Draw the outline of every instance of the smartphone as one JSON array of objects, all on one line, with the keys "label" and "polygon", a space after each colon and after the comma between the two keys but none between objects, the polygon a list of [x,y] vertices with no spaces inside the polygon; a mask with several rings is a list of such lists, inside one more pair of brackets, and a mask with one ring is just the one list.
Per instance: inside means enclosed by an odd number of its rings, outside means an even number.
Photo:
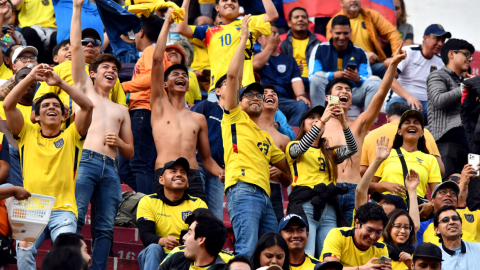
[{"label": "smartphone", "polygon": [[480,155],[470,153],[469,155],[468,153],[468,164],[471,164],[474,169],[477,170],[476,176],[479,176],[480,174],[478,171],[479,168],[477,166],[479,162],[480,164]]},{"label": "smartphone", "polygon": [[180,238],[179,239],[179,243],[182,245],[184,245],[183,237],[187,234],[188,230],[181,230]]},{"label": "smartphone", "polygon": [[339,98],[340,97],[336,96],[329,95],[328,98],[328,104],[334,104],[339,105]]},{"label": "smartphone", "polygon": [[381,258],[377,260],[376,264],[383,264],[388,261],[389,263],[391,260],[390,258],[383,255],[380,257]]},{"label": "smartphone", "polygon": [[8,30],[10,27],[10,25],[6,26],[5,25],[2,29],[3,34],[6,34]]},{"label": "smartphone", "polygon": [[354,70],[353,71],[357,69],[357,67],[356,63],[348,63],[347,68],[348,69]]}]

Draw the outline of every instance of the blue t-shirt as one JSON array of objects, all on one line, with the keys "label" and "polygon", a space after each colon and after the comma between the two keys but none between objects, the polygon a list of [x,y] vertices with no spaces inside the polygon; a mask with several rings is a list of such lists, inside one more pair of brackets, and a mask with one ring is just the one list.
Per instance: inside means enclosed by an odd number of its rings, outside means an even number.
[{"label": "blue t-shirt", "polygon": [[[225,167],[224,158],[224,152],[222,134],[221,126],[221,122],[223,118],[223,110],[217,103],[211,102],[207,100],[203,100],[191,108],[190,110],[204,115],[207,121],[208,131],[208,136],[212,158],[216,161],[219,166],[223,168]],[[200,163],[199,157],[197,152],[197,159]]]},{"label": "blue t-shirt", "polygon": [[[288,55],[282,54],[277,55],[279,56],[271,56],[265,65],[258,73],[260,76],[263,84],[269,83],[274,85],[279,93],[279,97],[286,98],[294,98],[294,94],[292,86],[292,80],[296,79],[301,80],[301,73],[298,65],[293,57]],[[259,54],[259,51],[255,52]]]},{"label": "blue t-shirt", "polygon": [[[53,4],[57,26],[57,44],[64,40],[70,38],[70,31],[73,8],[73,4],[72,0],[52,0]],[[103,32],[104,26],[97,9],[96,5],[91,3],[87,0],[86,0],[82,7],[81,20],[81,24],[82,30],[87,28],[91,28],[96,30],[100,35],[103,45]]]}]

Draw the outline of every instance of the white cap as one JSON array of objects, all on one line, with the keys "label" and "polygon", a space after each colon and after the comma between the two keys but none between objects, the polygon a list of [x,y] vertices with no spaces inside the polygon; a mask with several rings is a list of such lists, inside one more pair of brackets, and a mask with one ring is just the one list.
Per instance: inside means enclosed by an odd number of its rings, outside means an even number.
[{"label": "white cap", "polygon": [[26,52],[30,52],[36,56],[38,56],[38,51],[35,47],[31,46],[20,46],[22,47],[18,47],[14,52],[12,58],[12,63],[15,63],[15,61],[21,53]]}]

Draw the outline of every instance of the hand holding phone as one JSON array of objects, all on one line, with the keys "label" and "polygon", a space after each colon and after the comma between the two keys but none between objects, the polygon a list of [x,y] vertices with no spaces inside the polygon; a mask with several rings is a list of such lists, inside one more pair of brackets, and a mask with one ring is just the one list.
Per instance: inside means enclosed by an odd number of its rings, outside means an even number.
[{"label": "hand holding phone", "polygon": [[330,95],[327,97],[328,103],[328,104],[332,104],[339,105],[339,98],[338,96],[334,96]]},{"label": "hand holding phone", "polygon": [[389,263],[391,260],[390,258],[383,255],[380,257],[381,258],[377,260],[376,264],[383,264],[388,261]]},{"label": "hand holding phone", "polygon": [[480,176],[478,165],[480,162],[480,155],[470,153],[469,155],[468,153],[468,164],[472,165],[472,167],[478,172],[474,175],[476,176]]}]

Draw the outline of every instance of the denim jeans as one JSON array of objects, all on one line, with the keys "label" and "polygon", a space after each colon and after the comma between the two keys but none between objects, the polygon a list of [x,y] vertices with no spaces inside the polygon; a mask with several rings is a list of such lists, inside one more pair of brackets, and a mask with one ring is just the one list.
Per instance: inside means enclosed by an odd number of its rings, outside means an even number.
[{"label": "denim jeans", "polygon": [[85,223],[85,218],[90,201],[96,224],[91,224],[96,227],[95,238],[92,255],[92,264],[91,269],[106,269],[110,249],[112,244],[114,225],[114,220],[117,214],[118,207],[122,199],[121,195],[120,180],[117,171],[116,161],[109,157],[87,149],[83,149],[76,184],[75,192],[78,210],[78,217],[77,233],[80,233],[82,227]]},{"label": "denim jeans", "polygon": [[53,210],[51,214],[49,222],[42,233],[37,240],[31,247],[26,248],[22,248],[18,246],[18,240],[17,243],[17,265],[18,269],[25,270],[36,270],[36,266],[35,255],[37,254],[37,250],[43,243],[47,239],[51,238],[53,243],[55,241],[56,237],[62,233],[75,233],[77,225],[77,219],[74,213],[69,211],[57,210]]},{"label": "denim jeans", "polygon": [[337,227],[337,218],[335,210],[331,204],[327,203],[324,208],[320,218],[317,222],[314,218],[314,208],[310,200],[305,202],[302,206],[305,213],[307,217],[309,226],[309,234],[307,244],[305,248],[305,253],[309,254],[319,259],[323,248],[323,244],[326,237],[330,230]]},{"label": "denim jeans", "polygon": [[[369,105],[373,97],[376,93],[380,85],[381,81],[378,77],[372,76],[363,82],[361,86],[355,87],[352,90],[352,104],[364,109],[368,108]],[[316,72],[310,79],[310,96],[312,104],[312,107],[320,105],[325,107],[325,89],[329,81],[325,73],[321,72]]]},{"label": "denim jeans", "polygon": [[339,195],[340,210],[341,210],[344,216],[347,220],[349,224],[352,224],[353,216],[353,211],[355,208],[355,193],[357,185],[358,184],[350,183],[343,182],[341,183],[337,183],[338,188],[339,187],[347,187],[348,189],[348,193],[344,195]]},{"label": "denim jeans", "polygon": [[206,204],[207,202],[208,207],[215,216],[219,219],[223,221],[223,209],[224,187],[224,183],[220,182],[219,178],[211,175],[202,167],[200,162],[198,162],[199,168],[200,173],[202,177],[203,185],[206,195],[207,199]]},{"label": "denim jeans", "polygon": [[270,182],[271,193],[270,198],[274,212],[278,222],[284,217],[282,192],[281,185],[282,184],[276,183],[274,183]]},{"label": "denim jeans", "polygon": [[6,181],[8,183],[10,183],[15,186],[19,186],[23,187],[23,178],[21,169],[20,164],[20,159],[18,151],[10,144],[9,143],[10,164],[10,174]]},{"label": "denim jeans", "polygon": [[[403,98],[399,96],[396,96],[392,98],[387,102],[385,110],[388,111],[389,107],[394,103],[396,102],[403,103],[407,103],[407,101]],[[421,111],[424,117],[425,123],[425,127],[428,123],[427,111],[428,101],[420,101],[422,104],[423,110]]]},{"label": "denim jeans", "polygon": [[131,125],[134,142],[134,156],[132,159],[128,160],[120,156],[119,161],[119,175],[122,181],[131,187],[134,191],[146,194],[153,194],[153,178],[154,166],[157,154],[152,134],[151,119],[151,111],[146,109],[137,109],[129,111],[131,121]]},{"label": "denim jeans", "polygon": [[227,204],[228,211],[234,232],[235,238],[235,255],[245,255],[250,258],[252,255],[259,238],[265,233],[278,230],[278,223],[268,194],[260,187],[252,184],[241,182],[238,183],[228,188],[226,192]]},{"label": "denim jeans", "polygon": [[383,78],[385,74],[387,69],[384,66],[383,62],[379,62],[371,65],[372,74],[379,77],[383,79]]},{"label": "denim jeans", "polygon": [[299,125],[300,119],[303,113],[309,110],[309,108],[307,104],[303,101],[295,101],[297,100],[281,97],[279,97],[278,105],[278,109],[285,114],[288,119],[291,126],[295,126],[298,127]]},{"label": "denim jeans", "polygon": [[157,244],[150,244],[149,246],[141,251],[137,257],[139,264],[141,270],[154,270],[158,269],[159,266],[167,255],[165,252],[163,247]]}]

